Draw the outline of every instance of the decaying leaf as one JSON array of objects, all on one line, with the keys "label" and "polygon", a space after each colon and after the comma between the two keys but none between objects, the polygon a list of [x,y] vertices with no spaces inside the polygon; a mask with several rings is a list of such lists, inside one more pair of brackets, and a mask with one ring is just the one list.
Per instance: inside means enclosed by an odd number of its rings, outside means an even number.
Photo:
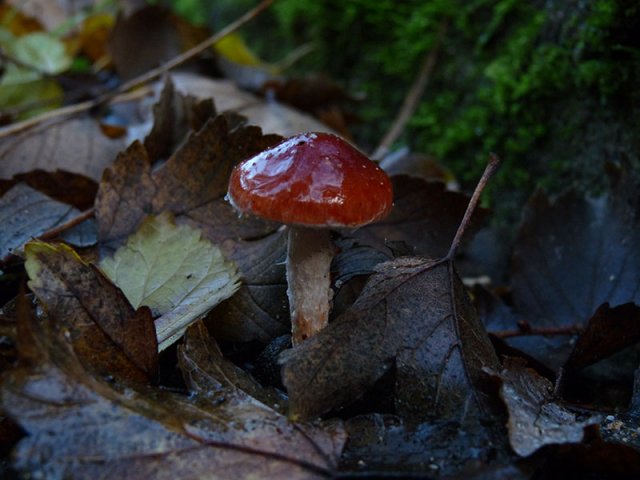
[{"label": "decaying leaf", "polygon": [[[506,455],[505,445],[496,444],[486,430],[478,426],[467,428],[454,421],[444,420],[440,421],[436,420],[414,425],[407,424],[397,415],[369,414],[350,418],[345,424],[349,439],[343,454],[341,466],[345,471],[353,471],[355,476],[361,471],[380,472],[379,478],[465,478],[464,470],[477,462],[485,467],[503,462]],[[521,478],[511,475],[506,477],[511,480]]]},{"label": "decaying leaf", "polygon": [[255,340],[266,343],[278,336],[290,332],[289,309],[286,293],[287,286],[285,276],[286,232],[281,231],[261,239],[248,242],[235,242],[229,255],[237,264],[242,276],[243,284],[235,295],[221,304],[211,313],[207,324],[217,338],[236,341],[251,341]]},{"label": "decaying leaf", "polygon": [[[526,313],[526,321],[533,327],[566,326],[585,323],[604,302],[617,306],[629,302],[640,303],[640,252],[636,247],[640,242],[640,197],[638,188],[630,178],[623,177],[614,186],[608,196],[593,200],[582,199],[571,193],[565,194],[552,203],[540,192],[536,193],[529,202],[524,220],[518,235],[512,263],[513,298],[518,310]],[[541,339],[532,349],[513,343],[528,353],[555,368],[561,367],[572,349],[566,337],[560,340]]]},{"label": "decaying leaf", "polygon": [[585,329],[579,336],[565,365],[565,370],[573,370],[582,368],[592,364],[640,341],[640,307],[632,303],[611,307],[606,303],[597,309],[595,313],[589,320]]},{"label": "decaying leaf", "polygon": [[135,310],[120,291],[99,271],[86,263],[69,247],[63,244],[55,245],[34,241],[25,246],[26,259],[25,266],[30,279],[29,286],[43,305],[48,316],[67,334],[75,352],[85,367],[104,375],[144,382],[154,379],[157,369],[157,345],[152,316],[148,308],[144,307]]},{"label": "decaying leaf", "polygon": [[264,388],[246,372],[228,360],[224,358],[220,348],[201,321],[195,323],[187,329],[184,343],[178,347],[178,361],[182,375],[191,392],[207,396],[213,403],[227,401],[230,396],[245,402],[250,402],[256,405],[260,402],[279,412],[284,410],[287,402],[285,396],[274,388]]},{"label": "decaying leaf", "polygon": [[60,225],[77,215],[79,211],[71,206],[56,201],[22,183],[20,183],[9,190],[0,199],[0,222],[2,226],[0,233],[0,259],[12,253],[17,253],[21,251],[24,243],[50,229]]},{"label": "decaying leaf", "polygon": [[220,245],[225,239],[250,238],[264,235],[274,230],[274,226],[265,222],[240,220],[237,214],[225,200],[229,175],[235,163],[254,154],[275,143],[281,137],[273,136],[263,136],[259,128],[241,125],[231,129],[225,117],[219,116],[208,121],[200,131],[190,136],[184,145],[160,168],[151,172],[151,163],[143,145],[136,141],[124,152],[120,154],[112,166],[105,171],[98,192],[95,205],[100,237],[103,244],[114,246],[121,244],[139,225],[148,214],[157,214],[167,210],[174,214],[178,222],[185,221],[201,229],[205,237]]},{"label": "decaying leaf", "polygon": [[176,91],[171,77],[167,76],[165,80],[157,102],[153,107],[153,124],[151,130],[144,139],[144,145],[150,159],[157,160],[168,158],[186,138],[189,132],[199,130],[209,118],[215,116],[216,111],[212,98],[199,101],[189,95],[184,95]]},{"label": "decaying leaf", "polygon": [[231,111],[242,115],[247,118],[250,124],[260,126],[265,133],[273,133],[287,137],[300,133],[312,131],[319,132],[332,132],[331,128],[314,118],[299,111],[277,102],[265,101],[259,97],[243,90],[233,83],[227,80],[217,80],[186,72],[179,72],[171,75],[177,90],[184,94],[192,95],[199,99],[215,98],[217,110],[221,112]]},{"label": "decaying leaf", "polygon": [[[204,395],[185,397],[139,385],[123,389],[116,384],[108,384],[93,378],[85,372],[62,335],[29,320],[29,325],[23,325],[21,345],[31,344],[34,354],[5,377],[2,387],[3,410],[19,423],[27,435],[18,445],[13,458],[13,467],[22,474],[52,478],[158,478],[162,479],[189,478],[284,478],[301,479],[324,478],[331,475],[344,442],[344,435],[335,424],[312,426],[289,424],[286,419],[259,402],[232,398],[230,402],[212,402]],[[191,368],[202,367],[187,356]]]},{"label": "decaying leaf", "polygon": [[541,376],[531,369],[526,367],[525,362],[517,359],[507,359],[504,363],[504,367],[499,376],[502,380],[501,394],[509,412],[509,420],[508,424],[510,444],[514,451],[521,456],[528,456],[543,446],[551,444],[578,443],[583,440],[585,427],[597,424],[600,419],[596,416],[584,420],[577,420],[576,415],[553,399],[553,385],[549,380]]},{"label": "decaying leaf", "polygon": [[36,190],[60,202],[71,205],[80,210],[90,209],[93,205],[98,186],[95,181],[85,176],[62,170],[48,171],[37,169],[24,174],[18,174],[9,180],[5,179],[0,179],[0,195],[4,195],[8,190],[19,183],[23,183]]},{"label": "decaying leaf", "polygon": [[63,170],[84,175],[95,180],[99,180],[103,171],[126,145],[124,139],[111,139],[102,133],[97,122],[88,115],[75,118],[46,122],[11,136],[4,136],[0,141],[0,178],[10,178],[16,174],[28,172],[35,169],[40,169],[48,171]]},{"label": "decaying leaf", "polygon": [[[414,255],[424,255],[439,259],[446,254],[469,200],[466,194],[446,190],[445,184],[440,182],[429,182],[419,178],[400,175],[392,177],[394,197],[394,206],[389,216],[383,220],[359,229],[354,234],[361,242],[372,245],[383,251],[389,244],[403,242],[411,248]],[[486,210],[480,209],[475,215],[467,234],[476,229],[486,214]]]},{"label": "decaying leaf", "polygon": [[148,306],[154,315],[159,317],[155,323],[159,347],[162,350],[179,339],[190,324],[203,316],[216,305],[233,294],[239,287],[239,275],[233,262],[226,260],[218,247],[202,237],[200,231],[185,225],[176,225],[170,214],[165,213],[155,217],[151,217],[144,221],[136,233],[129,237],[126,244],[118,249],[113,256],[103,259],[99,266],[105,273],[123,292],[133,307]]},{"label": "decaying leaf", "polygon": [[126,80],[134,77],[154,68],[179,54],[181,49],[178,32],[168,9],[155,5],[150,5],[133,12],[129,15],[123,14],[119,15],[113,28],[107,47],[109,53],[120,77]]},{"label": "decaying leaf", "polygon": [[402,258],[379,265],[353,307],[315,336],[281,355],[284,381],[290,396],[290,410],[293,417],[309,418],[354,401],[395,363],[396,371],[396,409],[403,414],[418,418],[445,418],[464,422],[477,420],[478,415],[492,408],[487,382],[481,368],[497,366],[498,360],[450,259],[434,260],[415,258]]}]

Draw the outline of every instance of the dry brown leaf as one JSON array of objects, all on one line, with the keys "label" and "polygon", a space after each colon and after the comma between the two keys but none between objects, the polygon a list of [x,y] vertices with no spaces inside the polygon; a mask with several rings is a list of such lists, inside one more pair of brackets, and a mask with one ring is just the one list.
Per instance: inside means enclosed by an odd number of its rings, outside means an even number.
[{"label": "dry brown leaf", "polygon": [[89,116],[80,117],[43,123],[11,136],[5,136],[0,139],[0,178],[8,179],[15,175],[38,169],[49,171],[63,170],[84,175],[94,180],[99,181],[103,171],[126,145],[123,139],[111,139],[102,133],[97,122]]},{"label": "dry brown leaf", "polygon": [[230,171],[236,163],[276,143],[280,137],[263,135],[259,128],[241,125],[231,129],[225,117],[219,116],[208,121],[200,131],[191,135],[184,145],[161,167],[151,173],[151,162],[143,145],[136,141],[117,158],[112,167],[105,171],[96,199],[96,217],[99,229],[99,238],[103,245],[116,246],[123,242],[129,234],[135,231],[146,215],[160,213],[166,210],[173,212],[178,222],[185,221],[201,229],[206,237],[213,242],[222,245],[225,239],[251,238],[262,236],[274,230],[275,226],[267,222],[241,220],[225,199]]}]

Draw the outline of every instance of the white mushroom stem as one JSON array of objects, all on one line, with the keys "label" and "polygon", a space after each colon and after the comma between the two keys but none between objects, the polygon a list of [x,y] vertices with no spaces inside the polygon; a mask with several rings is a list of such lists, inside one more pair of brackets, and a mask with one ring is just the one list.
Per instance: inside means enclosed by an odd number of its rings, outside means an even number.
[{"label": "white mushroom stem", "polygon": [[286,273],[288,285],[288,295],[292,328],[292,343],[295,345],[314,335],[327,325],[332,294],[330,287],[330,267],[334,252],[329,230],[304,227],[290,227],[288,239],[288,251],[286,265]]}]

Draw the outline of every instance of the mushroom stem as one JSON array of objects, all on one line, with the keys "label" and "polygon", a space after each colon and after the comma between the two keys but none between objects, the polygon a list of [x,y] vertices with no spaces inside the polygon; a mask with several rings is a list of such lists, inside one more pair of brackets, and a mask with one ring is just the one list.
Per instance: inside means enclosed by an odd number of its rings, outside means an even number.
[{"label": "mushroom stem", "polygon": [[330,267],[334,252],[329,230],[290,226],[289,230],[286,269],[288,288],[287,292],[289,300],[292,329],[292,344],[296,345],[315,334],[327,325],[331,298],[330,281]]}]

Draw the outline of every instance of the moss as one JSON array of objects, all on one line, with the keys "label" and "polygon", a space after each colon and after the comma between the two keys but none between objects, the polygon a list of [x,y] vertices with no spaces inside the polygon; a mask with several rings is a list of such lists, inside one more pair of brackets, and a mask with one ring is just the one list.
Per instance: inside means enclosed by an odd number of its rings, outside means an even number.
[{"label": "moss", "polygon": [[[271,60],[304,42],[313,42],[316,50],[298,65],[299,71],[325,70],[351,91],[364,93],[368,99],[357,108],[363,122],[353,127],[357,139],[365,148],[372,149],[388,128],[427,52],[433,47],[440,24],[446,20],[450,25],[431,83],[398,145],[408,145],[414,150],[436,155],[467,187],[477,179],[489,151],[496,151],[505,161],[493,189],[496,199],[501,191],[517,192],[524,197],[538,184],[557,191],[572,182],[592,191],[602,183],[602,163],[625,155],[637,168],[640,137],[638,130],[640,90],[636,87],[640,71],[640,5],[635,0],[469,0],[339,1],[279,0],[254,29],[245,29],[255,47]],[[276,33],[264,36],[265,29],[275,29]],[[242,0],[242,9],[254,2]]]}]

